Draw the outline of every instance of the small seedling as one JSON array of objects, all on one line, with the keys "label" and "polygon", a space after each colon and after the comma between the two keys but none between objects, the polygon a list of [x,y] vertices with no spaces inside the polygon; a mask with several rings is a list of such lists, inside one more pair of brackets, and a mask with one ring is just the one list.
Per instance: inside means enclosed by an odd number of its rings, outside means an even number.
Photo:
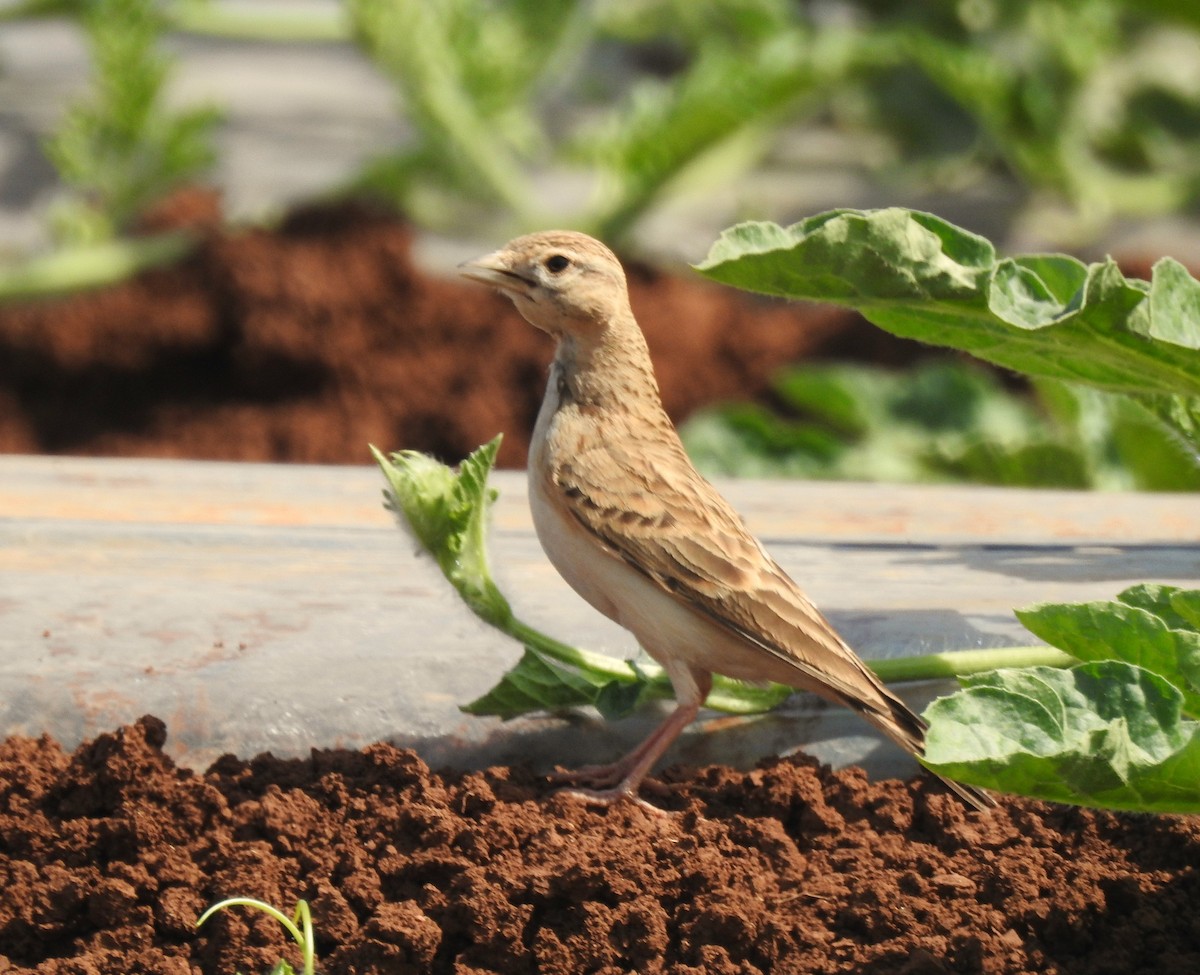
[{"label": "small seedling", "polygon": [[[239,897],[224,900],[209,907],[196,922],[197,929],[218,912],[237,906],[249,907],[267,914],[275,919],[284,927],[301,950],[303,962],[302,975],[314,975],[315,969],[313,926],[309,906],[303,899],[298,900],[292,917],[290,918],[272,905],[253,898]],[[293,967],[281,958],[271,969],[270,975],[296,975]]]}]

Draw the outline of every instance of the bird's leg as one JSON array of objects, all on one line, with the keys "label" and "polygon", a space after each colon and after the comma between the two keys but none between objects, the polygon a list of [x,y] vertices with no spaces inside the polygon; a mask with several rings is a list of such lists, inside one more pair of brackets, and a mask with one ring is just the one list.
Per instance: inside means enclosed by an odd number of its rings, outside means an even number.
[{"label": "bird's leg", "polygon": [[589,789],[610,789],[624,782],[641,766],[645,766],[637,777],[642,780],[657,760],[694,718],[698,710],[698,705],[690,707],[678,704],[676,709],[648,736],[631,751],[613,763],[598,765],[589,765],[573,770],[554,771],[549,777],[552,782],[583,786]]},{"label": "bird's leg", "polygon": [[694,671],[680,663],[674,672],[669,671],[678,701],[676,708],[637,748],[612,765],[587,767],[574,773],[563,773],[559,781],[568,781],[589,787],[568,789],[568,793],[593,802],[608,804],[623,800],[634,800],[644,805],[637,795],[639,787],[650,771],[687,725],[694,720],[711,687],[711,674]]},{"label": "bird's leg", "polygon": [[614,762],[604,764],[588,765],[572,770],[556,770],[548,775],[550,782],[567,785],[577,785],[595,789],[611,788],[621,782],[639,762],[647,750],[655,746],[669,717],[657,726],[655,730],[632,750]]}]

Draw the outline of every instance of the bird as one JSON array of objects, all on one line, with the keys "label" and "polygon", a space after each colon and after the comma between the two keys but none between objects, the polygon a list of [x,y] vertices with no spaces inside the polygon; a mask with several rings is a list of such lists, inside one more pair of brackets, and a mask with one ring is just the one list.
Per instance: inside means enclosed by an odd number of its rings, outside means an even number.
[{"label": "bird", "polygon": [[[649,736],[620,761],[559,774],[577,795],[604,805],[627,799],[644,804],[638,790],[661,757],[698,714],[716,674],[756,683],[779,682],[850,708],[912,756],[923,755],[926,724],[881,683],[771,555],[725,498],[695,469],[662,402],[648,347],[630,304],[625,273],[619,260],[605,244],[581,232],[553,230],[519,236],[494,252],[459,265],[460,275],[505,294],[524,318],[557,342],[532,436],[527,471],[531,514],[538,540],[558,574],[594,608],[632,633],[646,653],[663,667],[672,684],[677,706]],[[973,787],[942,779],[965,802],[980,811],[996,804],[990,796]]]}]

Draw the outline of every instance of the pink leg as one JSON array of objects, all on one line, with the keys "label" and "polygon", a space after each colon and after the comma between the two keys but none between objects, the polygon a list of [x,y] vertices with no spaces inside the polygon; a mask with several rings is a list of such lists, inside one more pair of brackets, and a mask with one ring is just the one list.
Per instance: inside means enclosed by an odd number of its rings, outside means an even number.
[{"label": "pink leg", "polygon": [[596,803],[608,804],[629,799],[644,804],[637,796],[639,787],[650,771],[687,725],[694,720],[711,687],[711,675],[680,666],[676,672],[669,672],[678,700],[676,708],[654,732],[625,757],[610,765],[585,767],[574,773],[558,773],[556,780],[585,784],[591,788],[572,788],[567,793]]},{"label": "pink leg", "polygon": [[559,770],[550,773],[548,777],[551,782],[597,789],[610,788],[620,783],[641,760],[648,750],[656,745],[664,730],[665,720],[636,747],[615,762],[597,765],[588,765],[572,770]]}]

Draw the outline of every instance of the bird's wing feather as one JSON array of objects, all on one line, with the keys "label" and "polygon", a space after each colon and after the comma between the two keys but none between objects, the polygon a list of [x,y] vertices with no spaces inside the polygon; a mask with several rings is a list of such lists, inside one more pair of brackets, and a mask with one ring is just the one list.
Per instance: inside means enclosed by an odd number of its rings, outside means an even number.
[{"label": "bird's wing feather", "polygon": [[[737,635],[794,668],[800,685],[819,685],[858,710],[873,710],[890,716],[894,699],[836,634],[831,625],[767,553],[731,506],[696,472],[675,442],[641,445],[635,436],[586,437],[586,446],[553,466],[551,476],[555,493],[572,517],[601,543],[665,591]],[[661,457],[663,450],[676,456]]]}]

